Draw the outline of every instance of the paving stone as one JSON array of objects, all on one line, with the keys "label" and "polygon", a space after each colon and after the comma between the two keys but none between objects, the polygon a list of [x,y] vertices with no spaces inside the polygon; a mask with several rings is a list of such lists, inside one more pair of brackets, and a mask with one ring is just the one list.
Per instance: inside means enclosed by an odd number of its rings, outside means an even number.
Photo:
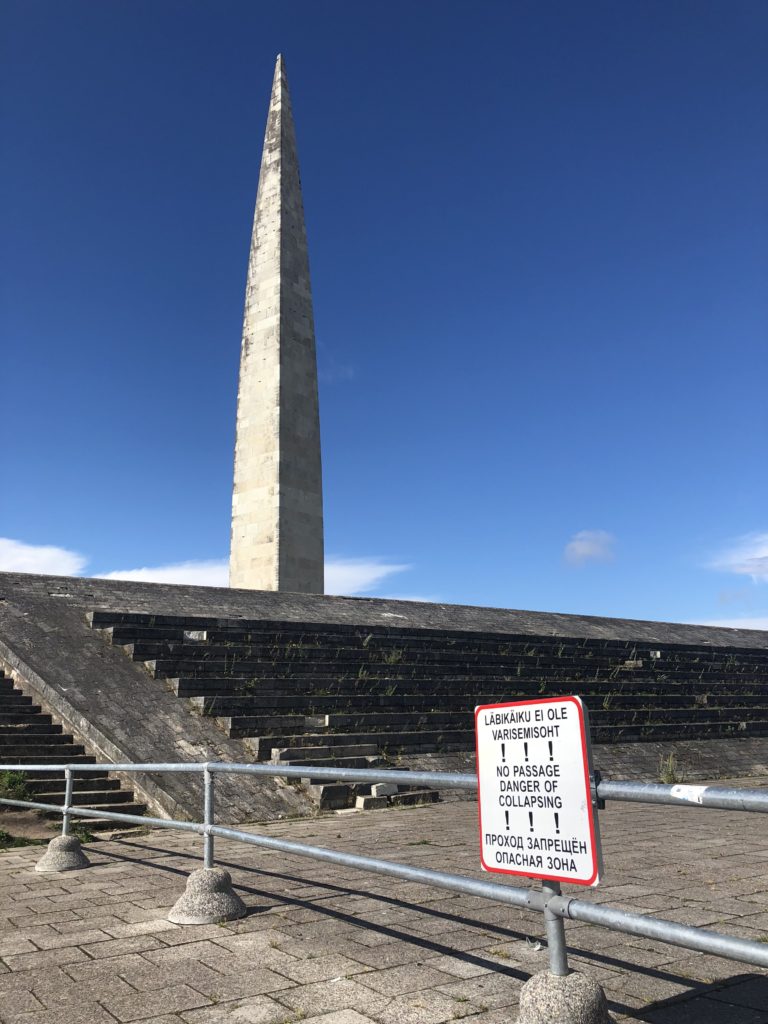
[{"label": "paving stone", "polygon": [[306,1015],[316,1015],[334,1010],[354,1009],[363,1014],[376,1016],[377,1012],[383,1010],[389,1003],[389,998],[381,995],[362,985],[358,981],[341,978],[337,981],[302,986],[280,993],[279,1000],[290,1008],[301,1011]]},{"label": "paving stone", "polygon": [[[182,1013],[180,1018],[187,1024],[247,1024],[284,1024],[299,1019],[299,1015],[290,1011],[284,1006],[267,996],[263,995],[243,1000],[238,1000],[221,1005]],[[303,1024],[307,1023],[302,1016]]]},{"label": "paving stone", "polygon": [[210,1000],[187,985],[170,985],[160,991],[138,992],[132,995],[115,998],[104,998],[103,1005],[119,1022],[127,1022],[149,1018],[170,1012],[178,1012],[209,1004]]},{"label": "paving stone", "polygon": [[86,1002],[96,1003],[104,998],[107,991],[110,997],[117,996],[127,997],[134,994],[134,989],[121,978],[114,976],[109,980],[109,988],[105,989],[103,982],[99,980],[89,984],[67,978],[62,981],[48,977],[34,985],[33,993],[43,1006],[49,1009],[65,1006],[76,1006]]},{"label": "paving stone", "polygon": [[[129,1019],[160,1024],[216,1024],[221,1021],[284,1024],[303,1016],[327,1024],[434,1024],[469,1016],[481,1024],[512,1024],[521,981],[547,964],[546,948],[533,942],[544,934],[542,917],[478,899],[295,858],[280,858],[256,848],[226,843],[227,867],[251,900],[269,908],[224,926],[178,928],[161,916],[181,889],[180,877],[200,862],[196,838],[163,833],[100,843],[100,864],[58,886],[30,870],[37,850],[0,861],[0,904],[0,1022],[17,1017],[35,1023],[115,1024],[109,1001]],[[611,804],[602,817],[606,867],[605,883],[596,890],[564,889],[577,898],[682,920],[714,919],[713,928],[760,940],[768,914],[762,852],[768,851],[765,824],[759,816],[695,810],[676,816],[663,808]],[[572,963],[604,984],[616,1021],[652,1021],[661,1024],[768,1024],[768,997],[743,979],[747,971],[768,985],[768,973],[658,942],[569,921],[565,930]],[[419,863],[486,878],[477,869],[476,807],[458,804],[399,814],[320,819],[260,826],[260,830],[342,849]],[[739,853],[723,858],[709,853],[724,836],[738,836]],[[429,848],[412,845],[415,824],[431,841]],[[108,870],[106,885],[96,874]]]},{"label": "paving stone", "polygon": [[342,955],[329,955],[315,958],[298,960],[294,958],[289,959],[285,956],[276,969],[287,978],[301,984],[307,984],[323,981],[332,981],[340,977],[347,977],[373,971],[372,968]]},{"label": "paving stone", "polygon": [[384,995],[401,994],[416,990],[434,988],[440,985],[450,984],[452,980],[450,976],[429,966],[410,964],[381,970],[375,970],[356,978],[360,983]]},{"label": "paving stone", "polygon": [[304,1024],[373,1024],[372,1019],[361,1014],[354,1010],[341,1010],[309,1018],[304,1021]]},{"label": "paving stone", "polygon": [[376,1015],[376,1019],[383,1024],[438,1024],[478,1014],[487,1008],[469,1001],[458,1000],[439,992],[424,992],[398,996],[392,999],[386,1007]]},{"label": "paving stone", "polygon": [[108,1013],[97,1003],[84,1003],[77,1007],[58,1007],[52,1010],[35,1010],[17,1015],[11,1014],[3,1017],[4,1024],[114,1024],[115,1018]]},{"label": "paving stone", "polygon": [[89,959],[87,954],[73,944],[69,947],[18,954],[4,957],[4,961],[11,971],[28,971],[60,964],[67,964]]}]

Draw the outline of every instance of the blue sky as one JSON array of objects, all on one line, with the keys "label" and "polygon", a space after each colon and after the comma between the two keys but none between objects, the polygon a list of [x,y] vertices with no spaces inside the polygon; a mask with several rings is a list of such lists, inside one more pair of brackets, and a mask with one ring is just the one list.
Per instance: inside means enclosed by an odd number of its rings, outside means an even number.
[{"label": "blue sky", "polygon": [[299,143],[316,313],[330,591],[631,617],[768,625],[767,207],[768,7],[760,0],[609,2],[295,2],[4,0],[0,33],[3,227],[1,309],[3,400],[0,568],[95,575],[141,570],[142,578],[223,581],[228,547],[236,386],[246,263],[266,110],[276,52],[286,55]]}]

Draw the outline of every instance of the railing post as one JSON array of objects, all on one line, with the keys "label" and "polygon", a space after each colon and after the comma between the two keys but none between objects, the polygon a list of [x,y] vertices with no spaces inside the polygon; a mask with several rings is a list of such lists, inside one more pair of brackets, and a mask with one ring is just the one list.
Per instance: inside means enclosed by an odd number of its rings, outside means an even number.
[{"label": "railing post", "polygon": [[545,902],[544,914],[550,964],[550,971],[553,975],[561,977],[567,976],[569,972],[565,939],[564,923],[562,918],[549,909],[546,903],[551,897],[560,895],[561,891],[559,883],[552,881],[542,881],[542,889]]},{"label": "railing post", "polygon": [[209,869],[213,867],[214,861],[214,839],[209,830],[214,823],[214,776],[206,763],[203,772],[204,795],[203,822],[206,829],[204,833],[204,868]]},{"label": "railing post", "polygon": [[65,774],[65,790],[63,814],[62,827],[62,836],[69,836],[71,831],[70,820],[70,808],[72,804],[73,786],[73,772],[71,766],[66,766],[64,770]]}]

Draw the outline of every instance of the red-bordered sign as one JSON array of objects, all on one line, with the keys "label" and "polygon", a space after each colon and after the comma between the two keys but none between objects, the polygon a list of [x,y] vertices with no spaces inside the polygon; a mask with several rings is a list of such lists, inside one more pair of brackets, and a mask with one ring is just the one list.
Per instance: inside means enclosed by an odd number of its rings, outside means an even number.
[{"label": "red-bordered sign", "polygon": [[587,709],[576,695],[480,706],[475,711],[481,864],[488,871],[590,886],[598,885],[601,865],[599,828],[591,794],[591,752]]}]

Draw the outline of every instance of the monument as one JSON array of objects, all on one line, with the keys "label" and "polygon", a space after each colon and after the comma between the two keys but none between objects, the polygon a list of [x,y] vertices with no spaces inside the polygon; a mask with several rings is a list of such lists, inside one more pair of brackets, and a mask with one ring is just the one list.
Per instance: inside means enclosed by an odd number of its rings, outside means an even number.
[{"label": "monument", "polygon": [[324,563],[321,464],[316,357],[308,256],[295,134],[283,57],[277,57],[264,141],[248,269],[238,390],[229,579],[230,587],[323,594]]}]

